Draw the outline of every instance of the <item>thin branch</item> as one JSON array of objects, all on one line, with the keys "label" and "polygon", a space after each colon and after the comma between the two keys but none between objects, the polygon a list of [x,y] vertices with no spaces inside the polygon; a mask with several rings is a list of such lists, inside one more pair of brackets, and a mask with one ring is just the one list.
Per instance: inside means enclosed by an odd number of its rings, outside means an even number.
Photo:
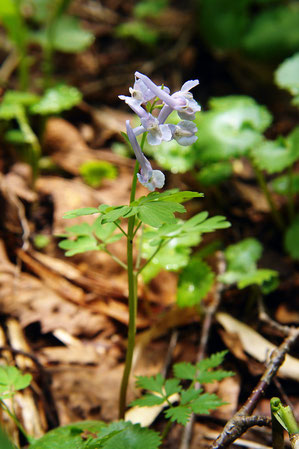
[{"label": "thin branch", "polygon": [[[299,329],[291,328],[288,337],[286,337],[280,346],[273,351],[269,364],[257,385],[245,403],[241,408],[227,423],[222,432],[214,442],[212,446],[213,449],[223,449],[227,447],[244,433],[245,430],[253,425],[265,425],[256,423],[246,427],[244,423],[252,423],[252,421],[248,419],[255,408],[259,400],[262,396],[283,362],[286,354],[299,335]],[[264,421],[260,420],[256,421],[261,423]],[[255,417],[259,419],[263,417]]]},{"label": "thin branch", "polygon": [[[200,362],[204,358],[212,324],[214,316],[219,306],[221,299],[223,288],[223,284],[219,282],[216,286],[216,290],[213,297],[213,301],[206,307],[206,311],[202,327],[200,340],[197,354],[197,358],[196,363]],[[192,413],[188,422],[183,431],[182,437],[179,449],[188,449],[191,440],[193,427],[195,420],[195,415],[196,414]],[[223,256],[223,253],[219,252],[217,253],[218,261],[218,274],[222,274],[225,270],[225,264]],[[195,384],[195,389],[200,389],[200,385],[198,381]]]}]

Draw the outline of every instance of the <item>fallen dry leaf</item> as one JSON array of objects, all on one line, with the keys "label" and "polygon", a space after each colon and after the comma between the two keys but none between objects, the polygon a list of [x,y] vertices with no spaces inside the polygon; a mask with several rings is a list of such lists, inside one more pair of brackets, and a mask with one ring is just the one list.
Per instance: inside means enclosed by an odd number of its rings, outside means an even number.
[{"label": "fallen dry leaf", "polygon": [[[269,356],[277,347],[263,337],[247,325],[239,321],[227,314],[222,312],[216,314],[217,321],[225,328],[226,332],[237,334],[243,346],[245,352],[260,362],[264,364]],[[287,354],[284,362],[280,368],[277,375],[281,377],[286,377],[297,381],[299,377],[299,360]]]}]

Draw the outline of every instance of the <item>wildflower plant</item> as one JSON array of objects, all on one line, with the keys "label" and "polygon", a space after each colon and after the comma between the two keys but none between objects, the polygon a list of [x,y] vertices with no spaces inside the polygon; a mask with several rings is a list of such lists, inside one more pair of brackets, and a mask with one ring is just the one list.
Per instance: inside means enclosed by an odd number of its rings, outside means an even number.
[{"label": "wildflower plant", "polygon": [[[194,99],[190,90],[198,84],[198,80],[187,81],[178,92],[171,94],[166,85],[158,86],[144,74],[136,72],[134,85],[129,90],[130,96],[121,95],[120,99],[126,102],[140,119],[140,124],[133,129],[129,121],[125,122],[127,133],[123,135],[133,150],[136,158],[129,204],[111,207],[103,203],[97,208],[92,207],[73,210],[65,214],[64,218],[72,218],[87,215],[97,215],[93,224],[83,223],[67,228],[64,237],[59,246],[67,251],[65,255],[69,256],[91,250],[101,250],[106,252],[128,272],[129,321],[128,342],[124,372],[121,384],[119,407],[119,417],[123,419],[126,407],[126,393],[132,365],[136,328],[137,298],[137,284],[139,275],[167,244],[174,239],[186,238],[190,232],[199,236],[204,233],[231,226],[222,216],[207,219],[208,213],[200,213],[186,221],[176,218],[175,213],[184,213],[186,208],[181,204],[193,198],[203,197],[201,193],[189,191],[180,192],[176,189],[162,192],[155,192],[165,185],[165,175],[159,170],[153,169],[150,162],[143,153],[143,147],[146,139],[150,145],[158,145],[162,142],[169,142],[174,139],[183,146],[195,142],[197,128],[193,122],[196,113],[200,111],[200,107]],[[147,242],[154,249],[146,260],[142,262],[141,245],[139,247],[139,258],[134,259],[133,250],[138,232],[147,232]],[[117,258],[108,245],[124,237],[127,241],[127,253],[126,262]],[[136,199],[137,180],[151,192],[147,195]],[[182,120],[176,125],[165,122],[175,110]],[[193,244],[198,244],[199,238],[195,238]],[[124,220],[128,220],[126,226]]]}]

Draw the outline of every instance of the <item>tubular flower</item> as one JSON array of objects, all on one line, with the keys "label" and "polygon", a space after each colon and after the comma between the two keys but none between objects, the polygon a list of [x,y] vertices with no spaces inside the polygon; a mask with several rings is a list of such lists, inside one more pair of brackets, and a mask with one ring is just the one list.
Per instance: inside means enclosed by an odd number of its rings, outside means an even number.
[{"label": "tubular flower", "polygon": [[190,121],[184,120],[180,122],[179,121],[178,125],[169,125],[171,128],[172,133],[172,137],[181,145],[183,146],[187,146],[192,144],[197,140],[197,136],[195,136],[196,131],[197,133],[197,128],[195,124]]},{"label": "tubular flower", "polygon": [[[145,84],[141,79],[136,79],[133,88],[131,87],[130,86],[129,91],[131,95],[131,97],[121,95],[118,97],[122,100],[124,100],[129,104],[126,100],[129,100],[134,104],[138,106],[151,100],[156,96]],[[167,87],[163,87],[163,91],[164,90],[169,93],[169,89]],[[157,86],[161,91],[162,87],[162,86],[159,87]]]},{"label": "tubular flower", "polygon": [[138,105],[129,97],[124,100],[139,117],[141,121],[142,126],[135,128],[134,132],[135,136],[141,134],[148,131],[147,140],[150,145],[159,145],[163,141],[170,141],[172,138],[172,133],[169,125],[160,124],[158,119],[148,112],[142,107]]},{"label": "tubular flower", "polygon": [[191,80],[184,83],[180,91],[173,93],[175,94],[170,95],[166,90],[159,87],[154,83],[145,75],[135,71],[135,76],[139,79],[141,79],[148,89],[153,92],[153,94],[163,101],[163,102],[173,110],[176,110],[181,118],[184,120],[195,120],[195,113],[201,110],[201,109],[197,102],[193,99],[193,95],[188,91],[199,84],[199,80]]},{"label": "tubular flower", "polygon": [[165,181],[165,177],[163,173],[159,170],[153,170],[150,163],[143,153],[140,146],[137,141],[136,137],[132,128],[131,128],[129,120],[126,121],[127,134],[131,144],[137,160],[139,162],[141,169],[139,174],[137,174],[139,182],[151,191],[153,191],[157,188],[163,188]]}]

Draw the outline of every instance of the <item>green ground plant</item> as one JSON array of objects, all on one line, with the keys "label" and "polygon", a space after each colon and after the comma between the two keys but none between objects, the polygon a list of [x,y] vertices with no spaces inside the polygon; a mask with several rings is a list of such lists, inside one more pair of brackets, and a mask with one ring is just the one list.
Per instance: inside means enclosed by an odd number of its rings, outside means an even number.
[{"label": "green ground plant", "polygon": [[55,51],[70,53],[76,53],[85,50],[94,41],[94,36],[89,31],[82,29],[78,19],[68,14],[67,10],[72,0],[6,0],[0,4],[0,21],[7,30],[7,34],[18,55],[19,87],[22,90],[27,90],[29,82],[30,70],[33,61],[29,53],[29,47],[32,43],[40,45],[43,53],[43,61],[41,65],[44,77],[43,82],[44,87],[46,88],[53,84],[52,80],[54,67],[53,57]]}]

